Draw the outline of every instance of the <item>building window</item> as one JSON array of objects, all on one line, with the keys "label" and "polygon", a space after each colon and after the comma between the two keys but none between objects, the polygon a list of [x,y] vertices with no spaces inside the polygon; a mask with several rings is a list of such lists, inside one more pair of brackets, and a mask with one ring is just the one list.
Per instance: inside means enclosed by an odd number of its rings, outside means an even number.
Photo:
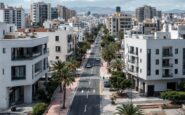
[{"label": "building window", "polygon": [[55,36],[55,41],[59,41],[59,36]]},{"label": "building window", "polygon": [[142,73],[142,69],[140,69],[140,73]]},{"label": "building window", "polygon": [[56,59],[59,59],[59,56],[56,56]]},{"label": "building window", "polygon": [[4,69],[2,69],[2,73],[4,76]]},{"label": "building window", "polygon": [[178,49],[175,49],[175,54],[178,54]]},{"label": "building window", "polygon": [[6,51],[6,48],[3,48],[3,52],[5,55]]},{"label": "building window", "polygon": [[26,79],[26,66],[12,66],[11,71],[12,78],[11,76],[12,80],[22,80]]},{"label": "building window", "polygon": [[156,65],[159,65],[159,59],[156,59]]},{"label": "building window", "polygon": [[140,59],[140,63],[142,63],[142,59]]},{"label": "building window", "polygon": [[61,50],[60,46],[56,46],[56,52],[60,52]]},{"label": "building window", "polygon": [[159,75],[159,70],[157,70],[155,71],[156,75]]},{"label": "building window", "polygon": [[140,49],[140,53],[142,53],[142,49]]},{"label": "building window", "polygon": [[175,69],[175,74],[178,74],[178,69]]},{"label": "building window", "polygon": [[156,49],[156,53],[158,56],[159,52],[159,49]]},{"label": "building window", "polygon": [[175,59],[175,64],[178,64],[178,59]]}]

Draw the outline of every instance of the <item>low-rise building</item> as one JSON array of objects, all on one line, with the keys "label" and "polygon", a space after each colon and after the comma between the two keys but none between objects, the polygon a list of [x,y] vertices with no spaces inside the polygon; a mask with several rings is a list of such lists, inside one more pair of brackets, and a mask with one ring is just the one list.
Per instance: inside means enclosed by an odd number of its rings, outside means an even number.
[{"label": "low-rise building", "polygon": [[126,70],[128,74],[128,77],[133,79],[133,85],[136,89],[145,94],[148,96],[152,96],[159,95],[159,92],[164,91],[168,89],[177,90],[178,88],[177,86],[180,82],[185,80],[185,26],[183,25],[179,25],[175,28],[171,25],[165,24],[163,28],[165,30],[161,31],[155,32],[155,34],[148,35],[140,34],[126,34],[125,37],[124,45],[125,49],[125,54],[124,54],[126,66]]},{"label": "low-rise building", "polygon": [[15,32],[16,29],[14,25],[10,24],[0,23],[0,77],[0,108],[3,109],[7,108],[18,103],[32,103],[33,98],[36,96],[39,88],[39,79],[44,76],[47,77],[48,69],[48,50],[47,45],[48,41],[48,37],[44,36],[39,36],[33,33],[25,32],[26,33],[20,32]]}]

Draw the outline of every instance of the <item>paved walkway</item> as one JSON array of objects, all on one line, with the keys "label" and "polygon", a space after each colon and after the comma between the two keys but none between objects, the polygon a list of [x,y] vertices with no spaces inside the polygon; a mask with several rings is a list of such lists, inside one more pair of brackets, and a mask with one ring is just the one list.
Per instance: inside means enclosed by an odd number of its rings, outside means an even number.
[{"label": "paved walkway", "polygon": [[77,88],[79,80],[79,78],[76,78],[74,83],[70,86],[67,87],[66,96],[66,109],[61,109],[63,101],[62,102],[63,96],[63,92],[62,94],[59,90],[59,88],[55,91],[56,93],[54,94],[54,98],[50,105],[49,109],[46,115],[67,115],[67,113],[69,109],[72,102],[75,91],[76,87]]},{"label": "paved walkway", "polygon": [[103,61],[102,60],[102,65],[100,69],[100,76],[105,78],[109,78],[111,75],[112,74],[108,73],[107,66],[107,62]]}]

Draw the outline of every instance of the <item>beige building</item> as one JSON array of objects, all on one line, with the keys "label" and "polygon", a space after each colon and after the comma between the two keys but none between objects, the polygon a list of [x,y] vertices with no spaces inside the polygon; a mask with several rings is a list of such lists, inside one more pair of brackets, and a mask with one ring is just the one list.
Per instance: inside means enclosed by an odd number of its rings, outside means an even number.
[{"label": "beige building", "polygon": [[74,10],[72,10],[64,6],[60,5],[57,6],[58,12],[58,17],[62,18],[66,21],[71,18],[71,17],[76,16],[76,11]]},{"label": "beige building", "polygon": [[132,29],[132,20],[131,16],[126,14],[122,13],[119,7],[117,7],[116,11],[117,12],[112,15],[113,16],[108,17],[107,21],[107,25],[106,23],[108,29],[110,33],[110,35],[114,36],[115,37],[119,37],[119,33],[122,32],[126,31],[124,30],[128,30]]}]

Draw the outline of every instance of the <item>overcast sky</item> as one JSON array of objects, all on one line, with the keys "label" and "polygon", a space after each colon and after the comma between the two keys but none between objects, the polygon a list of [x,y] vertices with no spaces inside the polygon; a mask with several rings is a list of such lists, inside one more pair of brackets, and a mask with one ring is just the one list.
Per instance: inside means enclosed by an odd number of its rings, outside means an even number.
[{"label": "overcast sky", "polygon": [[19,6],[23,6],[24,8],[29,9],[32,2],[43,1],[47,2],[52,3],[52,6],[56,6],[56,4],[61,4],[65,5],[69,7],[95,7],[93,6],[100,7],[108,7],[113,8],[116,6],[121,6],[122,8],[122,10],[135,10],[136,7],[142,6],[146,4],[147,5],[151,5],[155,7],[157,7],[157,9],[164,10],[178,9],[185,10],[185,0],[0,0],[0,2],[4,2],[7,5]]}]

